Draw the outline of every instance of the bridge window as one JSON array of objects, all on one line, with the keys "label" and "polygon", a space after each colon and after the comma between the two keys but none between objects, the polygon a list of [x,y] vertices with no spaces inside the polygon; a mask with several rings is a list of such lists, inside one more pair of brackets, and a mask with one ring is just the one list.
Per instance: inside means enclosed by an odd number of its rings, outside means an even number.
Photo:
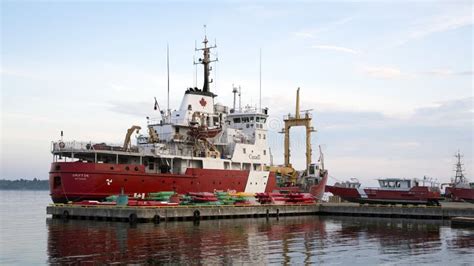
[{"label": "bridge window", "polygon": [[243,153],[246,154],[246,148],[243,148]]},{"label": "bridge window", "polygon": [[234,120],[234,123],[241,123],[241,118],[234,118],[233,122]]}]

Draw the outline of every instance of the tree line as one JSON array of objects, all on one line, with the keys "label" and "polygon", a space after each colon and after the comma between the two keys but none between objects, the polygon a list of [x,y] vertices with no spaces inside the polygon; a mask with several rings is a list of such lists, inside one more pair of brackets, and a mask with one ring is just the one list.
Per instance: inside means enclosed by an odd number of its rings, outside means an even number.
[{"label": "tree line", "polygon": [[15,180],[10,180],[0,179],[0,190],[49,190],[49,180],[40,180],[36,178],[32,180],[21,179]]}]

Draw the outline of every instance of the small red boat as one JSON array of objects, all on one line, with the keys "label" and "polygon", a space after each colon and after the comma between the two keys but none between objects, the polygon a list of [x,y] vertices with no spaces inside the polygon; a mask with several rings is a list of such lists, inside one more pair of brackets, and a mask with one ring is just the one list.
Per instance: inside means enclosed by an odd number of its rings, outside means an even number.
[{"label": "small red boat", "polygon": [[416,204],[439,205],[440,195],[440,190],[432,180],[425,177],[423,180],[413,179],[404,179],[394,178],[378,179],[380,188],[360,188],[360,183],[356,182],[348,182],[331,186],[326,186],[326,192],[330,192],[335,195],[339,196],[344,200],[352,202],[382,204]]},{"label": "small red boat", "polygon": [[465,177],[463,173],[462,165],[461,160],[461,155],[459,151],[455,156],[457,158],[456,169],[456,174],[452,182],[447,184],[442,185],[448,185],[445,190],[445,197],[454,201],[462,202],[462,201],[474,203],[474,182],[469,183]]}]

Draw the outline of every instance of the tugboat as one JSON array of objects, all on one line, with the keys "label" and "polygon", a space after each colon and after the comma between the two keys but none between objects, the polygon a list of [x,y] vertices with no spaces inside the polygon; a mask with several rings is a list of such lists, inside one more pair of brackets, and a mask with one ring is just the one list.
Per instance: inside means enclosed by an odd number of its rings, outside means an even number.
[{"label": "tugboat", "polygon": [[466,177],[464,176],[462,167],[461,158],[462,157],[459,151],[455,156],[457,160],[456,167],[456,173],[454,178],[451,183],[442,185],[447,185],[445,192],[445,197],[454,201],[463,202],[461,201],[474,203],[474,182],[469,183]]},{"label": "tugboat", "polygon": [[[195,87],[186,89],[179,109],[160,111],[158,103],[155,97],[155,108],[159,113],[159,117],[147,118],[146,134],[140,133],[141,126],[132,126],[127,131],[123,145],[73,141],[65,141],[61,131],[61,139],[52,143],[53,160],[49,174],[50,194],[54,203],[88,200],[103,200],[108,196],[120,193],[122,189],[127,195],[135,197],[144,197],[147,192],[173,191],[177,193],[227,191],[258,193],[291,190],[296,186],[298,192],[310,192],[317,198],[322,197],[328,174],[324,167],[307,162],[305,173],[298,174],[296,182],[277,181],[278,167],[272,167],[270,150],[268,146],[268,108],[241,107],[240,91],[233,87],[234,103],[232,109],[215,101],[217,95],[211,92],[210,63],[218,60],[211,58],[210,50],[217,46],[209,46],[205,35],[202,48],[195,50],[203,52],[203,57],[195,64],[202,64],[204,69],[204,78],[202,90]],[[308,113],[301,120],[298,105],[295,117],[309,126],[311,119]],[[311,146],[307,147],[307,158],[311,159]],[[136,134],[136,145],[132,145],[131,137]],[[236,105],[237,92],[239,96],[239,106]],[[289,144],[289,134],[285,139],[285,144]],[[285,159],[289,160],[289,152]],[[290,166],[287,160],[285,166]]]},{"label": "tugboat", "polygon": [[380,188],[360,188],[360,183],[356,182],[348,182],[332,186],[326,186],[326,192],[330,192],[335,195],[340,196],[343,200],[360,203],[387,204],[414,204],[439,205],[440,195],[440,191],[436,183],[430,178],[424,177],[422,180],[414,179],[386,178],[378,180]]}]

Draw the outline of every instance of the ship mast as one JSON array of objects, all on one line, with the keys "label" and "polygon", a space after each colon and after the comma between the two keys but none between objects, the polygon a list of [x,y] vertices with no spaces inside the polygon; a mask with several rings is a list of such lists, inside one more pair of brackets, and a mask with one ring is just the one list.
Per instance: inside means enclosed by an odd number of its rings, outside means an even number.
[{"label": "ship mast", "polygon": [[461,157],[462,157],[459,151],[457,152],[459,153],[455,154],[455,158],[457,158],[456,169],[456,173],[454,181],[454,184],[461,184],[466,182],[463,172],[462,165],[463,165],[461,162]]},{"label": "ship mast", "polygon": [[[193,64],[202,64],[204,67],[204,80],[203,87],[202,91],[205,93],[210,93],[210,89],[209,84],[213,82],[213,79],[209,80],[210,72],[213,69],[210,65],[210,63],[218,61],[218,58],[211,60],[210,55],[210,50],[215,48],[218,47],[214,44],[213,46],[208,46],[208,41],[206,33],[203,41],[204,47],[202,48],[195,48],[195,51],[203,51],[203,58],[199,58],[198,62]],[[204,24],[204,29],[206,29],[206,27]]]}]

